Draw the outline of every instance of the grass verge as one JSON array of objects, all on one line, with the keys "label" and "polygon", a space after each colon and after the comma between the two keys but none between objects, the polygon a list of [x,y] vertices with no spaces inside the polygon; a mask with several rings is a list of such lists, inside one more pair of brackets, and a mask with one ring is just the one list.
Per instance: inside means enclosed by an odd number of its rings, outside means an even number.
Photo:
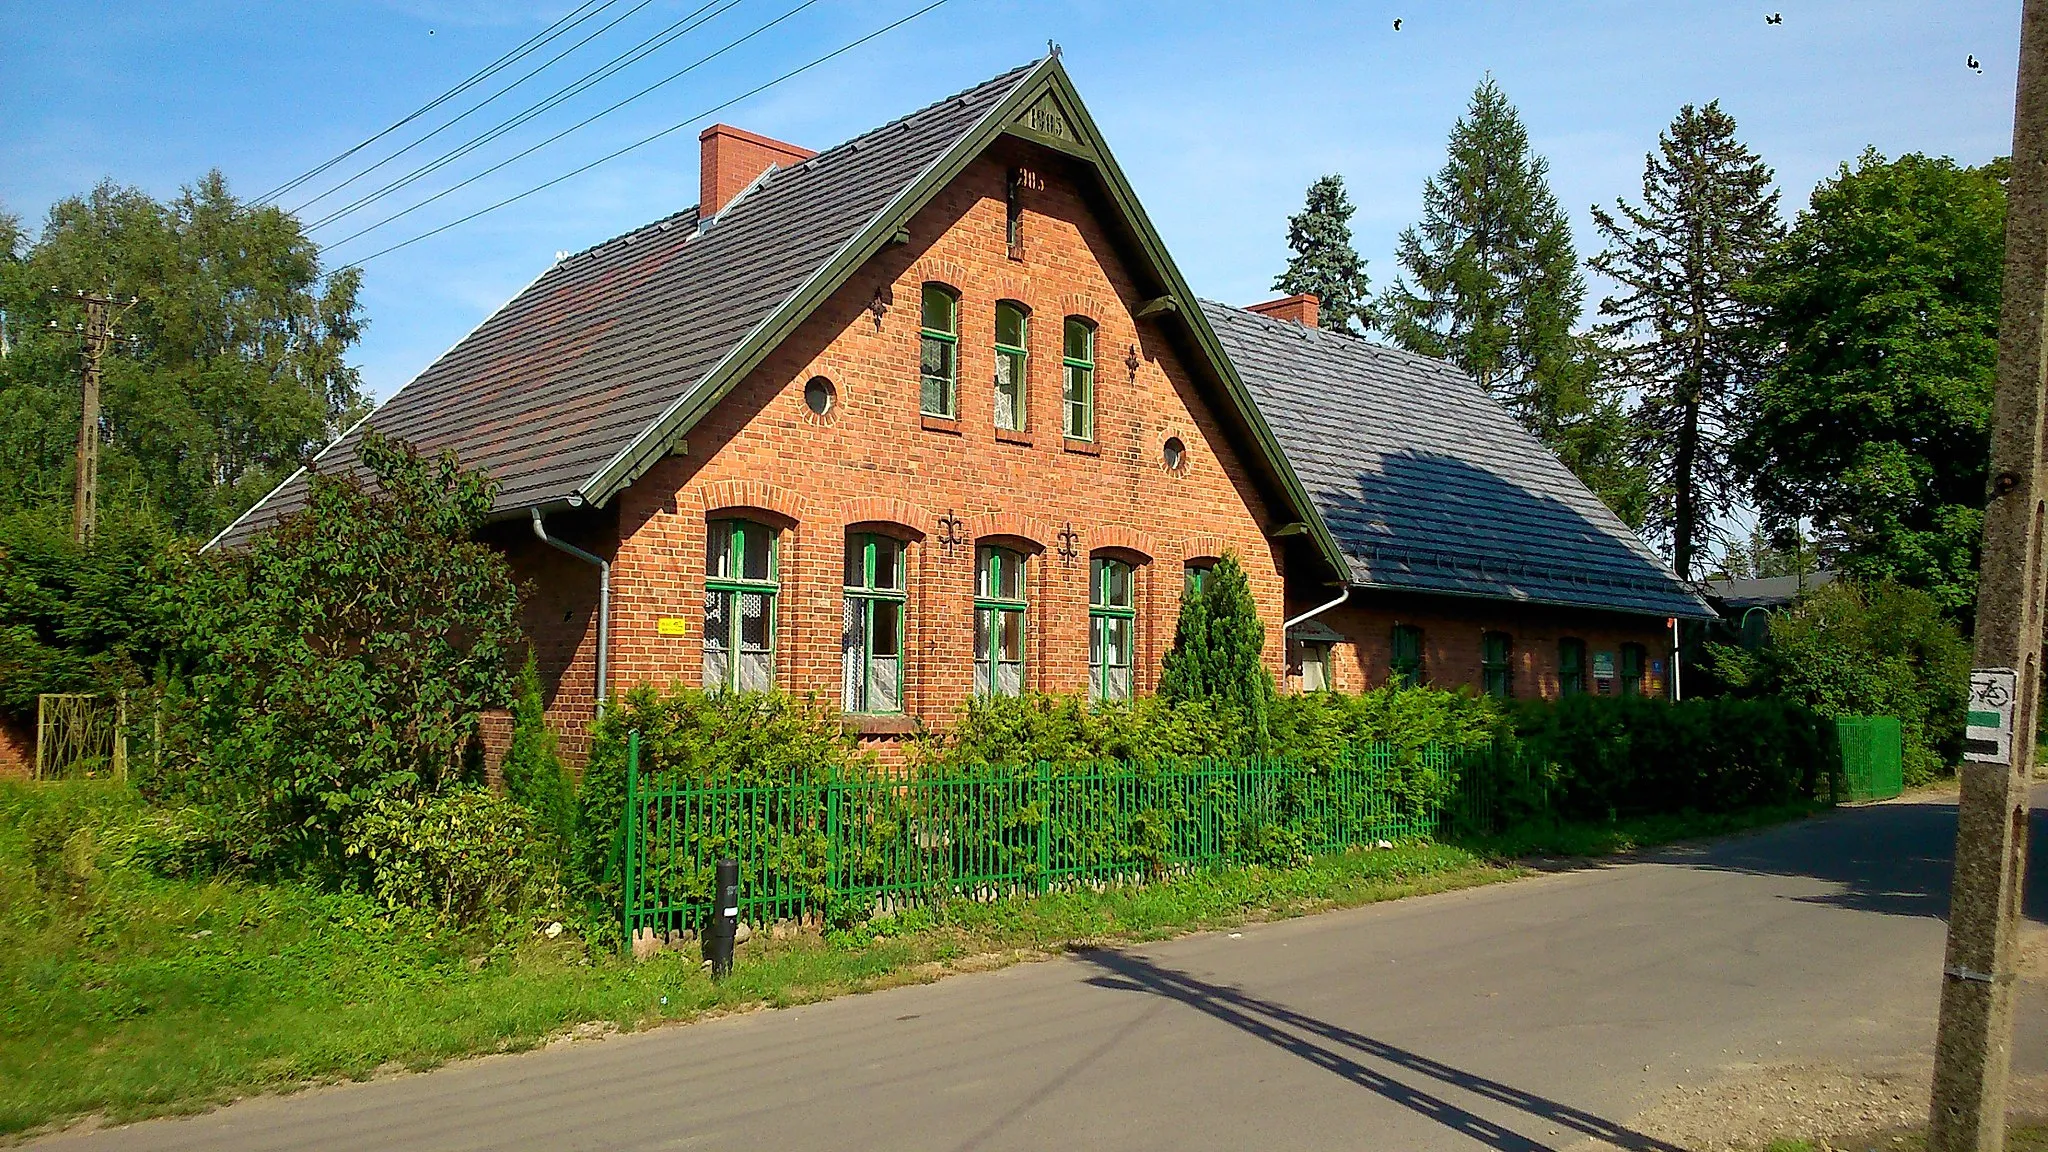
[{"label": "grass verge", "polygon": [[[1763,1152],[1866,1152],[1926,1152],[1926,1137],[1924,1132],[1909,1132],[1894,1132],[1849,1139],[1817,1142],[1801,1139],[1774,1140]],[[2006,1152],[2048,1152],[2048,1124],[2013,1124],[2007,1128],[2005,1144]]]},{"label": "grass verge", "polygon": [[668,953],[641,965],[591,953],[572,936],[492,942],[386,919],[362,896],[243,879],[169,879],[150,866],[151,812],[129,792],[102,785],[0,785],[0,1008],[0,1138],[96,1115],[115,1122],[197,1110],[249,1093],[433,1065],[468,1055],[528,1049],[583,1024],[629,1029],[748,1007],[789,1005],[1007,963],[1081,943],[1134,941],[1504,880],[1520,872],[1457,847],[1421,844],[1319,857],[1303,868],[1206,870],[1148,886],[949,906],[876,921],[829,942],[812,935],[751,943],[731,979],[714,985],[687,954]]}]

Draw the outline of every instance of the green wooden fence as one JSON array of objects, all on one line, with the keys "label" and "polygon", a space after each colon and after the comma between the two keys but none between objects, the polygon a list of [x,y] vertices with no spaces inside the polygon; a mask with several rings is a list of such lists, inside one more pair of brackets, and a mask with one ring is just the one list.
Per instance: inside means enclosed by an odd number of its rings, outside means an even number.
[{"label": "green wooden fence", "polygon": [[1376,747],[1325,766],[1292,759],[1197,759],[1152,765],[1116,761],[980,767],[970,771],[848,777],[762,785],[724,785],[641,771],[637,733],[629,745],[622,876],[624,931],[699,929],[709,916],[714,862],[727,857],[740,863],[740,919],[754,923],[845,913],[857,918],[879,910],[956,898],[980,899],[1151,879],[1206,865],[1278,859],[1434,834],[1447,822],[1492,831],[1515,775],[1492,750],[1427,749],[1404,757],[1392,747]]},{"label": "green wooden fence", "polygon": [[1835,727],[1842,758],[1843,801],[1852,803],[1895,798],[1903,792],[1903,750],[1901,726],[1898,718],[1883,716],[1836,717]]}]

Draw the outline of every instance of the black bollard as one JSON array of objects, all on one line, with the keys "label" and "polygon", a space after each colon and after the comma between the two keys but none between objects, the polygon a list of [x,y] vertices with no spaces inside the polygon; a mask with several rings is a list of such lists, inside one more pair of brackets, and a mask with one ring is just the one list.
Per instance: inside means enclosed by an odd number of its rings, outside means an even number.
[{"label": "black bollard", "polygon": [[724,978],[733,967],[738,910],[738,868],[736,860],[720,859],[715,864],[715,889],[716,897],[709,937],[709,950],[714,978]]}]

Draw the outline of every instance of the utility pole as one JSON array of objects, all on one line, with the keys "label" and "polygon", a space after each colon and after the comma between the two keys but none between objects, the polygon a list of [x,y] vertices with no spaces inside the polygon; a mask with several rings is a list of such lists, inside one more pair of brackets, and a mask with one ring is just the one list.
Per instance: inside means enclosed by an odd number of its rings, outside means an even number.
[{"label": "utility pole", "polygon": [[[82,301],[88,314],[84,325],[75,329],[83,337],[84,357],[81,424],[75,457],[74,538],[81,546],[90,544],[97,530],[97,483],[100,445],[100,393],[102,362],[107,347],[114,339],[114,328],[122,315],[138,301],[132,295],[124,300],[81,291],[65,292],[53,285],[50,292]],[[57,322],[52,319],[50,327],[57,328]]]},{"label": "utility pole", "polygon": [[1996,390],[1993,413],[1989,499],[1984,525],[1974,662],[1933,1084],[1929,1152],[1996,1152],[2004,1147],[2004,1111],[2009,1077],[2016,940],[2025,865],[2043,633],[2044,539],[2044,408],[2048,408],[2048,340],[2043,337],[2048,318],[2048,0],[2025,0],[2022,14]]}]

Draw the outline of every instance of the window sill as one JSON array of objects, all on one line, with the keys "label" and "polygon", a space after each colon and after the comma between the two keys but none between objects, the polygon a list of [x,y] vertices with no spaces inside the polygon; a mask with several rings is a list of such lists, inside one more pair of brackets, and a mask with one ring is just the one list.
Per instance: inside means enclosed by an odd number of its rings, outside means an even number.
[{"label": "window sill", "polygon": [[948,418],[926,414],[920,414],[921,426],[924,430],[943,432],[957,435],[961,434],[961,421],[957,418]]},{"label": "window sill", "polygon": [[1064,450],[1073,453],[1094,456],[1100,456],[1102,450],[1098,443],[1088,440],[1079,440],[1069,437],[1063,437],[1063,444]]},{"label": "window sill", "polygon": [[998,427],[994,430],[995,439],[1000,442],[1030,447],[1035,442],[1031,433],[1027,431],[1006,429]]},{"label": "window sill", "polygon": [[898,714],[844,714],[841,718],[842,729],[848,733],[859,736],[904,736],[913,735],[921,729],[921,723],[916,717]]}]

